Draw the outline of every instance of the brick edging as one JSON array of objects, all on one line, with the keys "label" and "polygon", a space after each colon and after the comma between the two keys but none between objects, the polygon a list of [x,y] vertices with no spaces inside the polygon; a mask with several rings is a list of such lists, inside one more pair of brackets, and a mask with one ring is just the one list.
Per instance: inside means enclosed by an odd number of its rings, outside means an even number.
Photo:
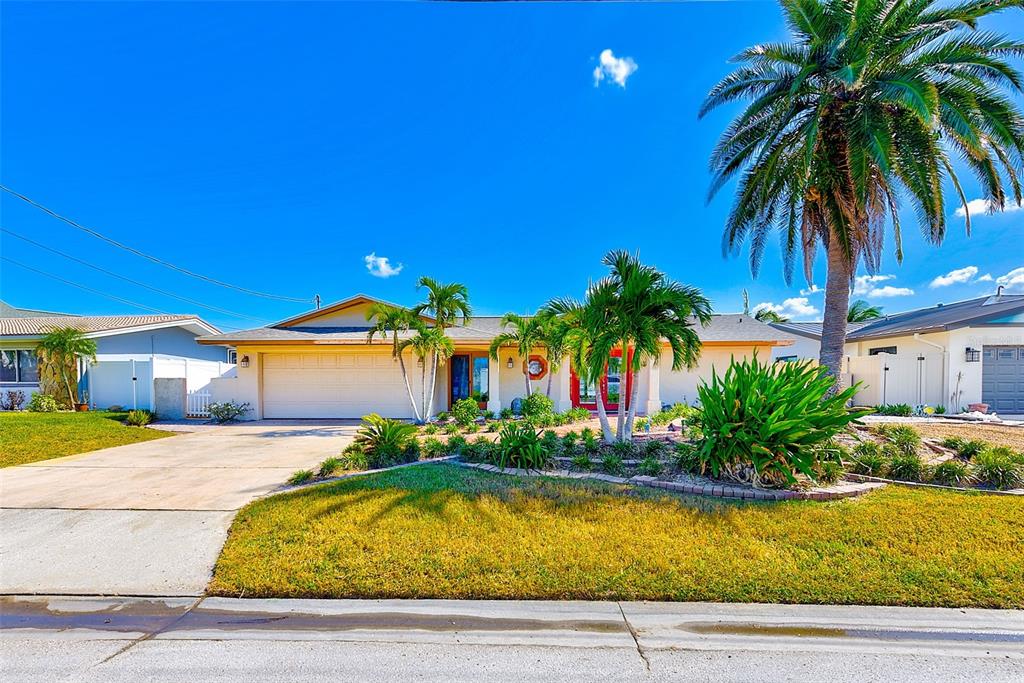
[{"label": "brick edging", "polygon": [[587,479],[619,484],[657,488],[686,494],[720,498],[774,501],[791,500],[832,500],[858,496],[884,486],[887,482],[864,482],[848,483],[826,488],[819,488],[803,491],[758,489],[729,485],[724,483],[704,484],[660,480],[654,477],[639,475],[628,478],[597,473],[575,472],[568,470],[531,470],[516,468],[501,468],[493,465],[453,460],[452,465],[509,475],[538,477],[545,476],[575,479]]},{"label": "brick edging", "polygon": [[1002,490],[958,487],[922,482],[913,482],[876,477],[851,473],[844,475],[852,480],[857,482],[891,484],[915,488],[928,488],[966,493],[977,493],[989,495],[1016,496],[1024,496],[1024,489]]}]

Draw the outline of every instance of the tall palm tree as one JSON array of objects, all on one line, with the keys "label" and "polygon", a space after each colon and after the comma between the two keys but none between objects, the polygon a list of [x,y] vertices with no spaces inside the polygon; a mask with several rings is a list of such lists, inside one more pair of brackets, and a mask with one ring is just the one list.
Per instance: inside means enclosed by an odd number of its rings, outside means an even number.
[{"label": "tall palm tree", "polygon": [[613,325],[607,328],[606,335],[614,335],[622,353],[622,377],[626,387],[631,387],[628,401],[620,399],[618,413],[618,437],[620,441],[631,441],[639,383],[633,380],[637,372],[646,364],[660,362],[663,343],[667,342],[671,350],[673,371],[694,367],[700,355],[701,342],[693,327],[694,322],[705,327],[711,320],[711,304],[698,289],[677,283],[655,268],[641,263],[638,256],[624,251],[611,251],[604,258],[602,262],[611,269],[610,279],[616,294],[612,312]]},{"label": "tall palm tree", "polygon": [[560,371],[561,365],[569,350],[568,337],[571,328],[568,322],[561,317],[542,308],[537,314],[541,330],[541,343],[543,347],[548,365],[548,377],[545,391],[545,395],[550,399],[551,395],[553,376]]},{"label": "tall palm tree", "polygon": [[736,99],[750,102],[722,134],[709,162],[714,176],[708,198],[738,176],[736,199],[725,226],[724,246],[735,251],[749,238],[751,269],[756,276],[768,238],[777,231],[781,236],[786,280],[790,280],[796,253],[800,250],[808,283],[819,244],[825,249],[827,270],[820,363],[838,377],[845,339],[850,285],[860,262],[871,273],[879,269],[886,222],[892,223],[897,262],[902,259],[899,200],[908,199],[928,241],[940,245],[945,235],[947,211],[942,187],[948,180],[967,214],[966,228],[970,232],[970,209],[951,159],[954,155],[976,175],[989,211],[1003,211],[1009,198],[1021,204],[1019,175],[1024,147],[1024,116],[1004,90],[1022,91],[1022,75],[1007,60],[1024,52],[1023,43],[976,28],[979,19],[1020,4],[1022,0],[964,0],[953,4],[937,0],[780,0],[792,37],[789,42],[763,44],[746,49],[735,58],[743,64],[714,87],[701,108],[700,116]]},{"label": "tall palm tree", "polygon": [[367,335],[367,343],[372,343],[374,337],[378,335],[386,338],[390,336],[392,340],[392,356],[399,364],[410,402],[412,406],[415,418],[417,424],[422,424],[424,420],[413,394],[401,346],[400,335],[412,329],[420,330],[424,326],[420,319],[408,309],[381,302],[377,302],[370,306],[366,314],[366,320],[374,322]]},{"label": "tall palm tree", "polygon": [[847,322],[864,322],[874,320],[882,317],[883,315],[881,307],[869,304],[866,300],[856,300],[850,304],[847,316]]},{"label": "tall palm tree", "polygon": [[523,360],[523,370],[527,397],[532,394],[532,387],[529,369],[529,357],[533,349],[540,344],[543,338],[541,320],[536,317],[526,317],[511,313],[506,313],[501,319],[500,324],[504,331],[498,334],[491,342],[489,352],[491,358],[498,360],[498,351],[502,346],[511,345],[515,346],[519,355]]},{"label": "tall palm tree", "polygon": [[[77,402],[71,379],[72,373],[76,371],[78,358],[85,358],[93,362],[96,361],[97,346],[95,340],[85,337],[80,330],[70,327],[60,327],[50,331],[37,343],[36,352],[43,364],[54,370],[67,392],[69,407],[74,408]],[[77,385],[77,374],[75,380]]]},{"label": "tall palm tree", "polygon": [[[429,277],[422,276],[417,283],[417,288],[425,288],[427,292],[426,300],[414,307],[413,311],[417,316],[427,312],[435,319],[435,327],[443,337],[445,328],[453,326],[460,321],[463,326],[471,321],[472,311],[469,303],[468,288],[460,283],[441,283]],[[433,400],[439,361],[444,360],[435,352],[432,356],[432,363],[428,410],[423,417],[429,420],[433,410]],[[436,347],[440,349],[445,345],[435,340]]]},{"label": "tall palm tree", "polygon": [[421,369],[421,402],[423,419],[427,421],[432,413],[434,384],[432,380],[427,394],[426,357],[432,357],[434,363],[432,372],[436,378],[436,369],[438,364],[442,365],[454,354],[454,346],[452,341],[439,327],[430,327],[418,322],[412,326],[416,332],[412,337],[399,342],[399,354],[403,354],[406,349],[410,349],[417,359]]}]

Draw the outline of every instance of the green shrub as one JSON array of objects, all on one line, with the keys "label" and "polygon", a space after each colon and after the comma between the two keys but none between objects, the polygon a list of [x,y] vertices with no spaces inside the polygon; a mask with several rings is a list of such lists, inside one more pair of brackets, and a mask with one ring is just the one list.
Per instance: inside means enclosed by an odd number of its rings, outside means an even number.
[{"label": "green shrub", "polygon": [[856,386],[828,395],[834,381],[824,368],[805,363],[762,364],[755,355],[752,359],[739,362],[733,361],[721,378],[715,370],[710,381],[697,387],[702,410],[701,424],[704,438],[701,444],[701,458],[716,477],[723,469],[751,464],[763,484],[793,483],[798,472],[813,478],[819,447],[868,411],[848,410],[846,404],[858,390]]},{"label": "green shrub", "polygon": [[435,458],[444,456],[447,452],[447,446],[439,439],[435,437],[428,437],[423,442],[421,446],[421,450],[425,457],[430,458]]},{"label": "green shrub", "polygon": [[888,471],[889,478],[900,481],[919,482],[925,478],[926,471],[925,464],[917,453],[908,453],[897,448],[893,447],[885,449],[891,455]]},{"label": "green shrub", "polygon": [[306,469],[304,470],[299,470],[294,473],[288,478],[287,482],[289,485],[296,486],[311,481],[314,477],[314,473],[310,470]]},{"label": "green shrub", "polygon": [[574,451],[579,440],[579,434],[574,431],[569,431],[562,436],[562,446],[564,451],[570,453]]},{"label": "green shrub", "polygon": [[129,426],[142,427],[151,424],[154,419],[154,414],[147,410],[139,409],[129,411],[125,420],[125,424]]},{"label": "green shrub", "polygon": [[338,470],[344,469],[343,465],[342,458],[333,456],[327,458],[321,463],[317,472],[317,477],[322,478],[330,477]]},{"label": "green shrub", "polygon": [[549,457],[536,431],[527,424],[512,422],[504,426],[500,432],[499,440],[495,452],[495,464],[501,467],[508,467],[528,469],[542,469],[547,465]]},{"label": "green shrub", "polygon": [[669,450],[669,446],[666,442],[652,438],[643,442],[643,451],[646,456],[658,458],[664,455]]},{"label": "green shrub", "polygon": [[489,462],[492,458],[492,453],[495,445],[485,437],[482,436],[467,444],[462,449],[461,454],[464,459],[469,462]]},{"label": "green shrub", "polygon": [[439,432],[439,428],[435,423],[430,423],[424,426],[423,426],[421,430],[423,434],[428,436],[437,434]]},{"label": "green shrub", "polygon": [[36,392],[32,397],[27,406],[27,410],[31,412],[56,412],[64,409],[64,406],[60,403],[53,396],[39,392]]},{"label": "green shrub", "polygon": [[616,441],[611,444],[611,450],[621,459],[633,459],[637,453],[637,449],[635,443],[624,441]]},{"label": "green shrub", "polygon": [[562,439],[552,430],[545,430],[541,439],[541,443],[550,455],[556,455],[561,451],[562,445]]},{"label": "green shrub", "polygon": [[468,434],[474,434],[480,432],[480,425],[474,422],[475,423],[471,423],[465,427],[465,432]]},{"label": "green shrub", "polygon": [[945,405],[940,404],[935,406],[934,413],[938,415],[942,415],[946,413],[947,409]]},{"label": "green shrub", "polygon": [[700,448],[694,444],[684,442],[676,443],[675,452],[673,456],[676,468],[681,471],[692,474],[702,474],[702,470],[703,462],[700,456]]},{"label": "green shrub", "polygon": [[983,440],[977,439],[972,439],[968,440],[960,440],[958,446],[954,447],[958,458],[965,460],[971,460],[975,458],[991,446],[989,443]]},{"label": "green shrub", "polygon": [[637,466],[637,471],[640,475],[656,477],[662,473],[663,469],[663,464],[656,457],[646,456]]},{"label": "green shrub", "polygon": [[899,404],[884,404],[875,406],[874,411],[876,414],[885,416],[910,417],[913,413],[913,409],[910,405],[903,403]]},{"label": "green shrub", "polygon": [[974,481],[974,477],[967,463],[958,459],[951,459],[938,464],[932,472],[932,480],[936,483],[949,486],[964,487],[971,485]]},{"label": "green shrub", "polygon": [[815,466],[815,474],[814,478],[819,484],[826,485],[830,485],[835,483],[841,479],[844,472],[842,463],[837,460],[820,460]]},{"label": "green shrub", "polygon": [[581,430],[580,434],[585,451],[591,454],[593,454],[600,450],[600,443],[594,431],[590,427],[586,427]]},{"label": "green shrub", "polygon": [[885,473],[888,463],[888,458],[884,455],[880,446],[876,442],[866,441],[857,445],[854,449],[850,468],[852,472],[862,475],[880,477]]},{"label": "green shrub", "polygon": [[554,411],[554,401],[542,393],[534,392],[524,399],[522,403],[522,414],[526,417],[551,417]]},{"label": "green shrub", "polygon": [[482,412],[482,416],[486,421],[495,420],[495,415],[494,411],[490,410],[485,410]]},{"label": "green shrub", "polygon": [[648,424],[650,424],[648,419],[642,417],[638,418],[634,421],[633,430],[635,432],[643,432],[647,431]]},{"label": "green shrub", "polygon": [[459,425],[453,422],[451,422],[444,425],[443,432],[447,435],[453,436],[460,433],[460,429]]},{"label": "green shrub", "polygon": [[1024,467],[1016,461],[1011,450],[1004,447],[987,448],[975,458],[972,474],[979,482],[1000,490],[1024,487]]},{"label": "green shrub", "polygon": [[449,455],[457,455],[461,453],[463,449],[467,444],[467,440],[461,436],[451,436],[446,443],[446,450]]},{"label": "green shrub", "polygon": [[411,424],[397,420],[382,417],[376,413],[363,417],[363,423],[353,441],[362,447],[367,457],[370,468],[375,469],[412,461],[418,458],[418,444],[415,438],[417,427]]},{"label": "green shrub", "polygon": [[555,426],[562,426],[568,423],[569,419],[565,413],[554,413],[552,417],[553,417],[553,422]]},{"label": "green shrub", "polygon": [[441,422],[445,422],[451,417],[449,412],[445,411],[439,411],[436,416],[437,421]]},{"label": "green shrub", "polygon": [[669,408],[657,412],[650,415],[651,425],[664,426],[677,419],[681,419],[686,421],[696,416],[699,411],[683,403],[676,403]]},{"label": "green shrub", "polygon": [[604,454],[601,459],[601,469],[607,474],[615,476],[621,476],[624,472],[624,466],[622,457],[613,450]]},{"label": "green shrub", "polygon": [[362,446],[353,443],[344,449],[339,459],[342,469],[356,471],[361,471],[370,469],[369,460]]},{"label": "green shrub", "polygon": [[514,411],[510,407],[506,407],[501,409],[499,413],[500,419],[505,420],[511,420],[514,416]]},{"label": "green shrub", "polygon": [[572,423],[589,420],[590,418],[590,413],[587,409],[580,407],[573,407],[567,411],[568,422]]},{"label": "green shrub", "polygon": [[585,452],[577,452],[572,457],[571,464],[574,469],[581,471],[588,471],[591,469],[592,465],[591,459],[589,454]]},{"label": "green shrub", "polygon": [[216,403],[210,403],[208,408],[211,416],[216,422],[221,424],[233,421],[250,411],[251,407],[249,403],[239,403],[231,401]]},{"label": "green shrub", "polygon": [[465,428],[473,424],[480,414],[480,410],[476,401],[471,398],[465,398],[457,401],[453,404],[451,412],[453,420],[460,426]]},{"label": "green shrub", "polygon": [[918,448],[921,444],[921,439],[920,435],[915,428],[909,425],[900,425],[882,425],[877,428],[878,433],[888,438],[892,445],[902,452],[907,453],[916,453]]}]

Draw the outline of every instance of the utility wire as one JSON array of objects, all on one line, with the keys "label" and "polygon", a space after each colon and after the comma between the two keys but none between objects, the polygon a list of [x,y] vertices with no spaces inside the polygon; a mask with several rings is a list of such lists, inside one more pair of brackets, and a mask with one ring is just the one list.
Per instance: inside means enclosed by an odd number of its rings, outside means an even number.
[{"label": "utility wire", "polygon": [[[0,255],[0,260],[7,262],[24,269],[91,293],[160,315],[175,315],[168,312],[129,300],[98,290],[80,284],[38,269],[32,267],[5,256]],[[239,328],[224,326],[225,329],[236,330]]]},{"label": "utility wire", "polygon": [[4,233],[40,248],[91,268],[105,274],[122,280],[137,286],[142,287],[166,296],[178,299],[197,306],[230,316],[248,319],[265,325],[268,321],[214,306],[161,289],[152,286],[105,269],[81,259],[38,242],[0,226],[0,232]]},{"label": "utility wire", "polygon": [[26,196],[0,184],[0,189],[59,220],[77,229],[85,232],[112,245],[171,269],[222,287],[239,291],[255,296],[271,299],[293,302],[310,303],[310,299],[298,298],[266,293],[242,287],[221,281],[186,269],[163,260],[117,241],[61,215]]}]

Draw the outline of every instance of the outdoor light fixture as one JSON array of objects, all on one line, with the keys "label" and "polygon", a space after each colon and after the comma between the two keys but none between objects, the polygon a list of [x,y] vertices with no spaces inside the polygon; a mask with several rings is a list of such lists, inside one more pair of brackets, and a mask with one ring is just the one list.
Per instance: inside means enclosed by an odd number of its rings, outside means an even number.
[{"label": "outdoor light fixture", "polygon": [[243,368],[248,368],[250,363],[249,357],[247,355],[243,355],[240,361],[240,366]]},{"label": "outdoor light fixture", "polygon": [[511,370],[514,366],[514,362],[511,356],[507,359],[506,367]]},{"label": "outdoor light fixture", "polygon": [[971,347],[967,347],[965,353],[965,358],[966,362],[978,362],[980,359],[980,350]]}]

